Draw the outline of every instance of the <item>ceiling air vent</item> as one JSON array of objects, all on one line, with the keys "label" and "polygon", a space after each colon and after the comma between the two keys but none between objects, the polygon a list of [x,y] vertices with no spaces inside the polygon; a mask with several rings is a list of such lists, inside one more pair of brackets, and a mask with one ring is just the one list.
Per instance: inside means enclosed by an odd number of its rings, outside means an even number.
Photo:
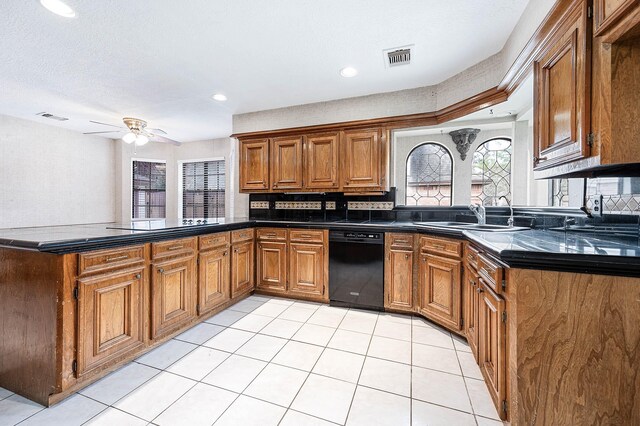
[{"label": "ceiling air vent", "polygon": [[65,121],[69,120],[68,118],[57,116],[50,113],[45,112],[41,112],[35,115],[59,121]]},{"label": "ceiling air vent", "polygon": [[411,51],[410,47],[403,47],[405,48],[390,49],[385,51],[386,61],[386,65],[389,67],[393,67],[397,66],[410,64],[411,58]]}]

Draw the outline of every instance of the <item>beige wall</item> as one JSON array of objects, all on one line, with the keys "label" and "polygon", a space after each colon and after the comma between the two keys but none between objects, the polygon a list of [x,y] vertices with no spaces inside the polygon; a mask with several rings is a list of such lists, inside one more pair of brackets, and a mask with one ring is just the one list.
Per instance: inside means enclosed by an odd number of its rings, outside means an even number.
[{"label": "beige wall", "polygon": [[0,115],[0,228],[79,224],[109,222],[115,219],[115,170],[114,142],[110,139],[88,135],[36,122]]}]

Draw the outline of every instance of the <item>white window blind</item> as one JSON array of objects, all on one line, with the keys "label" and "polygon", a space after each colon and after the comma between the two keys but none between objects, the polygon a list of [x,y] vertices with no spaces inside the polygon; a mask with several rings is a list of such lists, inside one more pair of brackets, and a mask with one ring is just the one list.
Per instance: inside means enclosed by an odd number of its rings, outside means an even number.
[{"label": "white window blind", "polygon": [[185,162],[182,166],[182,218],[217,218],[225,216],[225,160],[216,160],[214,161],[192,162]]},{"label": "white window blind", "polygon": [[133,161],[132,186],[132,219],[166,218],[166,163],[143,161]]}]

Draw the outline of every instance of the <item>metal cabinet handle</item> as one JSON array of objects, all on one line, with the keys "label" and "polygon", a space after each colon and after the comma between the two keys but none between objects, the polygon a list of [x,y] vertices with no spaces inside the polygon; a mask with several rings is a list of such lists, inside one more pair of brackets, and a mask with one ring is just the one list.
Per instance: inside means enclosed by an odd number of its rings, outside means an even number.
[{"label": "metal cabinet handle", "polygon": [[407,259],[409,259],[409,254],[405,254],[405,259],[409,260]]},{"label": "metal cabinet handle", "polygon": [[483,291],[483,289],[479,288],[476,289],[476,290],[478,294],[482,293]]},{"label": "metal cabinet handle", "polygon": [[135,277],[136,279],[140,279],[141,278],[141,274],[136,274]]},{"label": "metal cabinet handle", "polygon": [[537,163],[541,161],[545,161],[549,158],[545,156],[546,157],[534,157],[534,162]]},{"label": "metal cabinet handle", "polygon": [[164,269],[162,268],[158,268],[158,272],[160,273],[164,273]]},{"label": "metal cabinet handle", "polygon": [[172,251],[177,250],[183,248],[183,245],[178,245],[174,246],[168,247],[168,250]]},{"label": "metal cabinet handle", "polygon": [[223,256],[227,256],[228,254],[228,253],[226,250],[223,254]]},{"label": "metal cabinet handle", "polygon": [[121,260],[129,258],[129,255],[119,255],[121,256],[107,257],[106,260],[108,262],[113,262],[119,260]]},{"label": "metal cabinet handle", "polygon": [[441,245],[433,245],[433,248],[440,250],[445,250],[445,246]]},{"label": "metal cabinet handle", "polygon": [[308,234],[300,234],[300,238],[312,238],[312,235]]}]

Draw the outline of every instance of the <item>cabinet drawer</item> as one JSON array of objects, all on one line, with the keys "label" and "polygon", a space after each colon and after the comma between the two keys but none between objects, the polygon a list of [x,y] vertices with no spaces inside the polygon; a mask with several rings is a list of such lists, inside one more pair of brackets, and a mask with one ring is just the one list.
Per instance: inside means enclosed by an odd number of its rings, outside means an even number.
[{"label": "cabinet drawer", "polygon": [[504,270],[502,266],[494,260],[483,254],[478,254],[477,267],[478,273],[484,280],[490,288],[498,294],[502,293],[502,284],[504,276]]},{"label": "cabinet drawer", "polygon": [[230,242],[230,232],[223,232],[209,235],[199,236],[199,250],[206,250],[212,248],[218,247],[224,245],[228,245]]},{"label": "cabinet drawer", "polygon": [[287,230],[278,228],[258,228],[256,231],[256,238],[260,240],[279,240],[286,241],[287,235]]},{"label": "cabinet drawer", "polygon": [[466,263],[477,270],[478,268],[478,257],[480,253],[477,249],[469,244],[465,244],[465,253],[464,258]]},{"label": "cabinet drawer", "polygon": [[390,233],[386,233],[386,237],[391,248],[395,250],[413,250],[413,234]]},{"label": "cabinet drawer", "polygon": [[83,253],[79,254],[78,273],[80,275],[109,270],[123,267],[145,261],[144,246],[136,246],[121,248],[102,250]]},{"label": "cabinet drawer", "polygon": [[154,260],[162,258],[193,255],[195,253],[197,245],[196,239],[195,237],[189,238],[152,243],[152,259]]},{"label": "cabinet drawer", "polygon": [[311,242],[324,243],[324,231],[318,230],[299,230],[301,229],[295,230],[290,230],[290,241]]},{"label": "cabinet drawer", "polygon": [[458,241],[441,238],[427,237],[420,237],[420,243],[421,251],[428,252],[443,256],[455,257],[460,258],[462,254],[462,242]]},{"label": "cabinet drawer", "polygon": [[241,241],[252,240],[254,237],[254,229],[252,228],[250,229],[246,229],[236,230],[231,232],[231,239],[232,243],[235,243]]}]

